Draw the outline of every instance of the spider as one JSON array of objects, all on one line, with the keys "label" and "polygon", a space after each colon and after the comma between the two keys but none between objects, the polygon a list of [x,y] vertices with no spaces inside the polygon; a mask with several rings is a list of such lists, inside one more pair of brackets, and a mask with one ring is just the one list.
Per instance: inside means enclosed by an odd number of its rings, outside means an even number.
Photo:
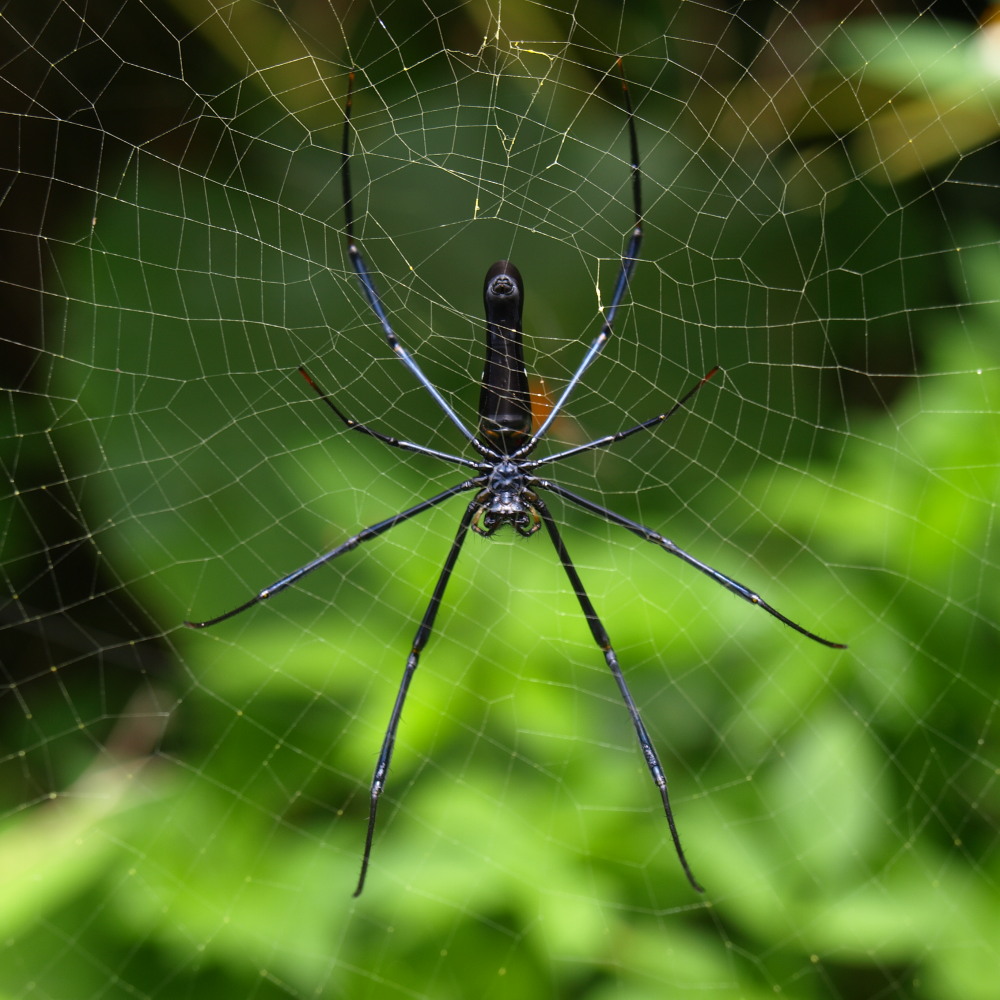
[{"label": "spider", "polygon": [[361,531],[265,588],[243,604],[206,621],[184,623],[191,628],[205,628],[234,617],[291,586],[311,572],[458,494],[472,492],[414,638],[383,740],[370,787],[369,813],[360,873],[354,896],[363,891],[371,855],[379,800],[384,790],[404,703],[422,651],[431,634],[448,583],[469,530],[487,538],[508,525],[520,536],[529,537],[545,527],[592,634],[620,691],[652,779],[658,789],[676,855],[692,888],[703,891],[685,856],[674,819],[664,770],[621,670],[616,653],[575,566],[542,492],[553,494],[662,548],[730,591],[815,642],[838,649],[846,646],[823,638],[779,612],[751,589],[693,556],[660,533],[577,494],[538,474],[540,469],[579,454],[611,446],[635,434],[659,427],[681,408],[720,370],[716,366],[666,411],[626,429],[541,458],[530,458],[613,332],[613,322],[636,264],[643,234],[639,149],[631,97],[618,59],[629,142],[634,225],[625,248],[613,294],[598,333],[548,414],[534,430],[522,344],[523,280],[517,268],[505,259],[492,264],[485,276],[486,353],[475,433],[470,430],[424,373],[394,332],[355,238],[350,164],[354,73],[350,74],[345,105],[341,156],[345,231],[348,255],[366,301],[381,326],[390,348],[429,394],[479,458],[471,459],[389,436],[346,416],[302,366],[298,370],[316,395],[348,429],[371,436],[389,446],[446,461],[471,470],[469,478]]}]

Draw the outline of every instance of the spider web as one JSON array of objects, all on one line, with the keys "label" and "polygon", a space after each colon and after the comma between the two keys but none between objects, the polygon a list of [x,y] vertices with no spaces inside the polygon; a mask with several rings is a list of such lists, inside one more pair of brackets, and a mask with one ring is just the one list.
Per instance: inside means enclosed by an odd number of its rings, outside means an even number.
[{"label": "spider web", "polygon": [[[0,994],[49,998],[391,996],[992,998],[998,971],[997,539],[1000,282],[1000,23],[980,4],[485,3],[149,4],[6,5],[3,14],[4,473],[0,832]],[[339,149],[348,73],[355,71],[353,167],[360,241],[398,334],[455,409],[473,425],[482,360],[481,279],[493,259],[513,258],[526,278],[526,354],[539,406],[559,392],[601,323],[633,217],[618,55],[635,105],[643,161],[646,243],[612,339],[539,450],[571,446],[660,413],[717,363],[723,372],[658,430],[551,467],[551,478],[663,533],[848,651],[818,647],[636,537],[553,499],[551,504],[664,761],[681,836],[706,896],[687,886],[621,700],[546,538],[468,539],[407,701],[364,895],[352,901],[368,807],[368,783],[408,649],[458,522],[461,498],[407,522],[248,613],[196,634],[180,623],[224,612],[352,533],[459,481],[462,471],[345,431],[295,374],[301,362],[349,415],[383,432],[454,452],[456,432],[390,351],[357,286],[343,247]]]}]

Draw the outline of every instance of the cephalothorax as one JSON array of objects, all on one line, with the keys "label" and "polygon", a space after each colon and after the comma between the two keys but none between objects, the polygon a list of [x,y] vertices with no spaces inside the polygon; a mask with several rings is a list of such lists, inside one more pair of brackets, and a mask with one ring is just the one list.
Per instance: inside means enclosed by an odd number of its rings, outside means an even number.
[{"label": "cephalothorax", "polygon": [[624,251],[616,284],[599,331],[547,416],[534,430],[527,375],[522,352],[523,281],[516,267],[506,260],[491,265],[485,279],[486,352],[476,433],[469,429],[419,367],[394,332],[355,240],[353,202],[350,178],[350,146],[353,73],[345,106],[342,158],[345,229],[349,257],[365,297],[382,328],[388,344],[480,457],[472,459],[391,437],[345,416],[302,367],[299,371],[322,400],[349,429],[369,435],[393,447],[430,456],[470,469],[471,477],[362,531],[262,590],[246,602],[212,619],[184,623],[196,629],[218,624],[277,594],[313,571],[409,519],[460,493],[475,492],[466,508],[413,641],[372,778],[366,839],[356,897],[364,887],[375,829],[377,809],[391,761],[403,705],[421,653],[429,637],[447,585],[469,529],[487,538],[507,525],[525,538],[545,527],[585,617],[595,643],[602,652],[630,716],[647,767],[658,789],[676,854],[692,887],[702,891],[685,857],[676,828],[662,766],[620,668],[615,651],[578,574],[542,493],[549,492],[666,550],[727,589],[815,642],[838,649],[844,645],[824,639],[777,611],[752,590],[686,552],[668,538],[536,474],[538,469],[581,453],[605,447],[666,422],[719,370],[713,368],[666,411],[632,427],[538,459],[529,458],[612,333],[614,319],[636,263],[642,238],[641,178],[636,128],[628,88],[621,77],[630,153],[634,224]]}]

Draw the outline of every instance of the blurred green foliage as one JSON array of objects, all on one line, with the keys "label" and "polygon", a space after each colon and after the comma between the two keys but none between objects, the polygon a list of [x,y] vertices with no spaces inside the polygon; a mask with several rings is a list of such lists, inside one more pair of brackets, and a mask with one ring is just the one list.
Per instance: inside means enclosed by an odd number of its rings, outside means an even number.
[{"label": "blurred green foliage", "polygon": [[[727,374],[656,435],[566,469],[564,482],[664,531],[816,631],[851,643],[846,654],[814,648],[695,574],[579,513],[567,512],[567,543],[600,609],[668,771],[680,832],[707,897],[695,898],[683,879],[624,710],[545,540],[467,545],[407,704],[364,897],[351,900],[367,814],[367,784],[412,634],[457,522],[460,501],[406,525],[223,628],[189,634],[178,623],[224,610],[346,535],[455,481],[452,472],[340,432],[293,375],[302,360],[353,416],[389,432],[451,449],[446,426],[385,348],[340,253],[337,149],[347,56],[314,105],[315,67],[292,61],[214,98],[194,126],[247,144],[208,155],[204,136],[180,160],[138,148],[96,202],[92,232],[57,248],[58,300],[49,302],[49,397],[21,415],[18,434],[44,435],[65,463],[89,542],[155,627],[171,663],[115,711],[59,664],[67,688],[8,736],[21,777],[8,785],[0,844],[1,995],[52,998],[162,996],[704,997],[993,997],[998,966],[996,691],[997,551],[1000,227],[935,186],[938,152],[908,165],[883,151],[874,94],[932,66],[937,125],[959,128],[940,103],[969,58],[942,65],[943,53],[981,40],[941,21],[920,23],[920,46],[901,45],[914,25],[875,17],[843,27],[799,79],[804,105],[772,105],[753,149],[741,146],[768,81],[763,70],[732,87],[723,117],[711,117],[712,89],[687,91],[683,43],[668,65],[659,42],[637,34],[629,64],[646,160],[647,249],[616,339],[575,400],[565,437],[603,434],[658,411],[716,361]],[[418,72],[387,64],[429,43],[419,32],[395,39],[355,25],[357,168],[364,244],[399,330],[445,393],[471,417],[479,362],[479,281],[491,259],[515,253],[528,281],[529,366],[557,383],[574,365],[612,280],[629,214],[621,113],[608,59],[521,52],[493,78],[482,61],[449,66],[438,37]],[[862,149],[829,133],[831,123],[872,132]],[[655,21],[654,5],[637,5],[629,30]],[[54,794],[31,794],[44,773]],[[953,154],[990,142],[985,131]]]}]

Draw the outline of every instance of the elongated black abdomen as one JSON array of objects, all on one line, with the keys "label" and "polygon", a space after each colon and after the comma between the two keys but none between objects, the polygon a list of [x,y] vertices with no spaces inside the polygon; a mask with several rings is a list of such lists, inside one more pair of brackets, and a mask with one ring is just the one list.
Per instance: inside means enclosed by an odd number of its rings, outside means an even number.
[{"label": "elongated black abdomen", "polygon": [[486,320],[486,352],[479,408],[479,436],[482,441],[505,455],[513,453],[531,433],[532,418],[527,376],[523,357],[522,340],[523,281],[517,268],[508,261],[498,261],[487,271],[484,288],[484,301]]}]

